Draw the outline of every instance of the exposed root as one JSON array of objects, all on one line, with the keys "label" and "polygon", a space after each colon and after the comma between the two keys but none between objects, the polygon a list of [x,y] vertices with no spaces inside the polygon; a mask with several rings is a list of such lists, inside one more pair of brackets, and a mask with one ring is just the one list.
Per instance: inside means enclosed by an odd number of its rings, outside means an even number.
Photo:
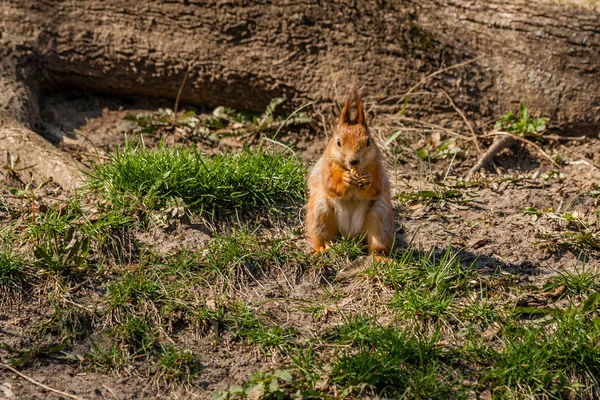
[{"label": "exposed root", "polygon": [[506,148],[509,147],[515,143],[515,139],[510,136],[505,136],[500,139],[495,141],[487,150],[478,160],[477,162],[469,171],[467,178],[469,178],[475,173],[486,166],[491,163],[495,156],[500,152]]},{"label": "exposed root", "polygon": [[469,178],[476,172],[490,163],[499,152],[515,143],[516,140],[531,145],[546,158],[556,167],[560,169],[561,168],[540,146],[529,140],[507,132],[493,132],[485,136],[502,136],[502,139],[494,142],[477,162],[470,170],[467,176]]}]

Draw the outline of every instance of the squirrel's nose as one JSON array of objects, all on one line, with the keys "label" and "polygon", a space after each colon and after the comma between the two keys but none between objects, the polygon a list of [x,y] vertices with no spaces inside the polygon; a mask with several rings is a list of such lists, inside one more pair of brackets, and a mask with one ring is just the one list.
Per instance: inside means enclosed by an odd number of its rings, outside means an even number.
[{"label": "squirrel's nose", "polygon": [[350,161],[350,164],[354,166],[358,165],[359,163],[359,159],[354,159]]}]

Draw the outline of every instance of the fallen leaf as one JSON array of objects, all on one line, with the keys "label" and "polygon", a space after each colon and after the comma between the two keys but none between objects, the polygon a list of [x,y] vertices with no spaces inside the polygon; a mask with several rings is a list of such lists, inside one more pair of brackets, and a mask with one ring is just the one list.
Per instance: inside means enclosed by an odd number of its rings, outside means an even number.
[{"label": "fallen leaf", "polygon": [[5,383],[0,383],[0,393],[3,393],[4,397],[8,399],[14,398],[14,394],[12,391],[12,387],[11,383],[7,382],[3,382]]},{"label": "fallen leaf", "polygon": [[551,291],[542,292],[542,296],[553,298],[557,298],[563,295],[567,289],[566,285],[560,285],[553,290]]},{"label": "fallen leaf", "polygon": [[492,395],[490,390],[486,390],[480,394],[479,399],[484,400],[492,400]]},{"label": "fallen leaf", "polygon": [[217,310],[217,308],[216,303],[214,299],[208,299],[206,302],[206,306],[209,311],[216,312]]},{"label": "fallen leaf", "polygon": [[329,387],[329,376],[327,375],[322,375],[319,379],[315,384],[315,389],[318,390],[323,391],[328,389]]}]

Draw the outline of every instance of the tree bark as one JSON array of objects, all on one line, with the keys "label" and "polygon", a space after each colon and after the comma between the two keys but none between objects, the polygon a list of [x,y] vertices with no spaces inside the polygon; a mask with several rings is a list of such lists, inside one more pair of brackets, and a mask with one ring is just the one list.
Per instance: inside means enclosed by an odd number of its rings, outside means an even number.
[{"label": "tree bark", "polygon": [[524,0],[503,1],[497,0],[362,1],[332,2],[302,0],[281,2],[162,0],[147,2],[112,0],[6,0],[0,3],[0,55],[2,59],[0,106],[16,120],[35,129],[39,93],[72,87],[118,95],[136,95],[174,98],[187,72],[188,76],[181,101],[209,107],[221,105],[261,112],[273,97],[287,97],[291,108],[307,101],[315,101],[319,109],[330,114],[338,99],[342,99],[355,81],[372,111],[391,113],[401,110],[405,92],[427,75],[446,67],[480,56],[475,62],[447,71],[427,80],[410,98],[409,111],[415,115],[437,117],[454,112],[441,90],[445,89],[468,118],[478,124],[515,109],[520,101],[527,104],[532,114],[550,116],[555,125],[567,132],[597,135],[600,125],[600,14],[594,11]]}]

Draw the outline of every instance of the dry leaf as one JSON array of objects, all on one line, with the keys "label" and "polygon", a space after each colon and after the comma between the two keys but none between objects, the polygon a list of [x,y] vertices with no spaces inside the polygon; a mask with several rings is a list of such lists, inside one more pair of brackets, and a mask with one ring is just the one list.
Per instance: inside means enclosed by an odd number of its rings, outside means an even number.
[{"label": "dry leaf", "polygon": [[4,398],[10,399],[14,398],[14,394],[12,391],[12,387],[11,383],[7,382],[3,382],[5,383],[0,383],[0,394],[3,394]]}]

